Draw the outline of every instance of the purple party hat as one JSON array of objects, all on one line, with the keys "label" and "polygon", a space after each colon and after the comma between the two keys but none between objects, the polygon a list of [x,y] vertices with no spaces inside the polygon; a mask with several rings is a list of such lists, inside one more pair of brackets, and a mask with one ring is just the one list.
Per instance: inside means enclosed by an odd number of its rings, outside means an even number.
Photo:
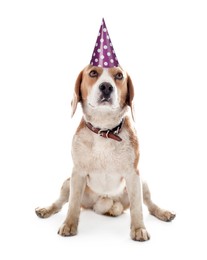
[{"label": "purple party hat", "polygon": [[102,22],[97,39],[95,46],[90,63],[91,65],[105,68],[118,67],[119,64],[111,41],[109,35],[104,19],[102,19]]}]

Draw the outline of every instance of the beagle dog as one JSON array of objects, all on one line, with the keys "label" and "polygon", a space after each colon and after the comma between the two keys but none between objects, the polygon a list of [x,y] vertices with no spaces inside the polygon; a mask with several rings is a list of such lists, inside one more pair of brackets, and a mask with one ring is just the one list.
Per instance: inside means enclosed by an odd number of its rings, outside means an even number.
[{"label": "beagle dog", "polygon": [[72,106],[72,116],[75,112],[79,101],[82,105],[83,115],[82,119],[73,138],[72,147],[72,156],[74,164],[71,177],[64,182],[58,199],[48,207],[42,208],[36,208],[36,215],[42,218],[46,218],[60,211],[63,205],[69,200],[69,206],[66,218],[58,232],[61,236],[72,236],[77,234],[78,223],[81,208],[92,209],[97,213],[113,216],[119,216],[125,209],[130,208],[131,224],[131,239],[138,241],[144,241],[149,240],[150,236],[146,229],[143,221],[142,206],[142,198],[150,213],[159,219],[165,221],[170,221],[176,217],[174,213],[160,208],[152,202],[150,192],[147,184],[141,182],[138,168],[139,156],[139,146],[137,136],[135,130],[132,125],[134,88],[130,76],[120,67],[107,68],[95,67],[89,65],[81,71],[76,81]]}]

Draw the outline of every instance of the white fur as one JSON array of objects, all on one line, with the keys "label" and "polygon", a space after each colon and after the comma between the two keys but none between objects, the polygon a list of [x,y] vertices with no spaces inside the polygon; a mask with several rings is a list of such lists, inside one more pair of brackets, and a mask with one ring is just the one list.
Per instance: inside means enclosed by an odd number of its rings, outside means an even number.
[{"label": "white fur", "polygon": [[[106,139],[94,134],[92,135],[90,129],[83,129],[75,138],[73,145],[72,153],[75,167],[81,168],[79,171],[85,176],[87,176],[87,185],[95,192],[99,194],[104,196],[108,195],[118,195],[123,191],[125,187],[125,183],[124,178],[126,174],[129,174],[134,171],[133,167],[134,155],[133,149],[130,144],[129,138],[127,133],[124,129],[119,136],[125,140],[121,144],[111,139]],[[81,145],[87,141],[94,143],[93,147]]]}]

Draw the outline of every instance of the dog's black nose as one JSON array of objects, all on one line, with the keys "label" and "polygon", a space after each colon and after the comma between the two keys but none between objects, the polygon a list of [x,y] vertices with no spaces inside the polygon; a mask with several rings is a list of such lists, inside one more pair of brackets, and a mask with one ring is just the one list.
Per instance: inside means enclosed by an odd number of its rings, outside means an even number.
[{"label": "dog's black nose", "polygon": [[112,91],[113,91],[113,87],[110,83],[106,82],[104,82],[100,84],[99,87],[100,90],[105,97],[109,97]]}]

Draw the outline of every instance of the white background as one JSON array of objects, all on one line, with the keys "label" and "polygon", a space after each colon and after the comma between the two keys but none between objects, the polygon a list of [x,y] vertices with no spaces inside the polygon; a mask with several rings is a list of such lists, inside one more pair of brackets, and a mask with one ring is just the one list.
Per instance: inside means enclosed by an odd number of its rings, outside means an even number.
[{"label": "white background", "polygon": [[[78,259],[82,257],[89,259],[135,258],[140,259],[206,259],[206,234],[207,230],[206,219],[207,131],[207,91],[207,5],[205,0],[186,0],[104,1],[60,1],[38,1],[8,1],[0,1],[0,215],[1,259]],[[70,101],[72,97],[74,82],[80,70],[89,63],[95,43],[102,17],[104,17],[120,64],[131,75],[135,88],[136,127],[139,135],[141,156],[140,163],[140,170],[143,177],[148,180],[155,201],[160,205],[177,213],[176,219],[171,223],[162,223],[144,211],[145,224],[152,238],[147,243],[131,242],[129,235],[129,212],[115,219],[97,215],[89,211],[83,211],[81,215],[78,236],[71,238],[63,238],[57,235],[57,231],[65,216],[67,207],[60,213],[47,220],[38,219],[34,213],[35,207],[48,205],[57,197],[62,181],[70,175],[72,166],[70,155],[70,146],[73,133],[81,116],[80,109],[71,121],[70,116]]]}]

